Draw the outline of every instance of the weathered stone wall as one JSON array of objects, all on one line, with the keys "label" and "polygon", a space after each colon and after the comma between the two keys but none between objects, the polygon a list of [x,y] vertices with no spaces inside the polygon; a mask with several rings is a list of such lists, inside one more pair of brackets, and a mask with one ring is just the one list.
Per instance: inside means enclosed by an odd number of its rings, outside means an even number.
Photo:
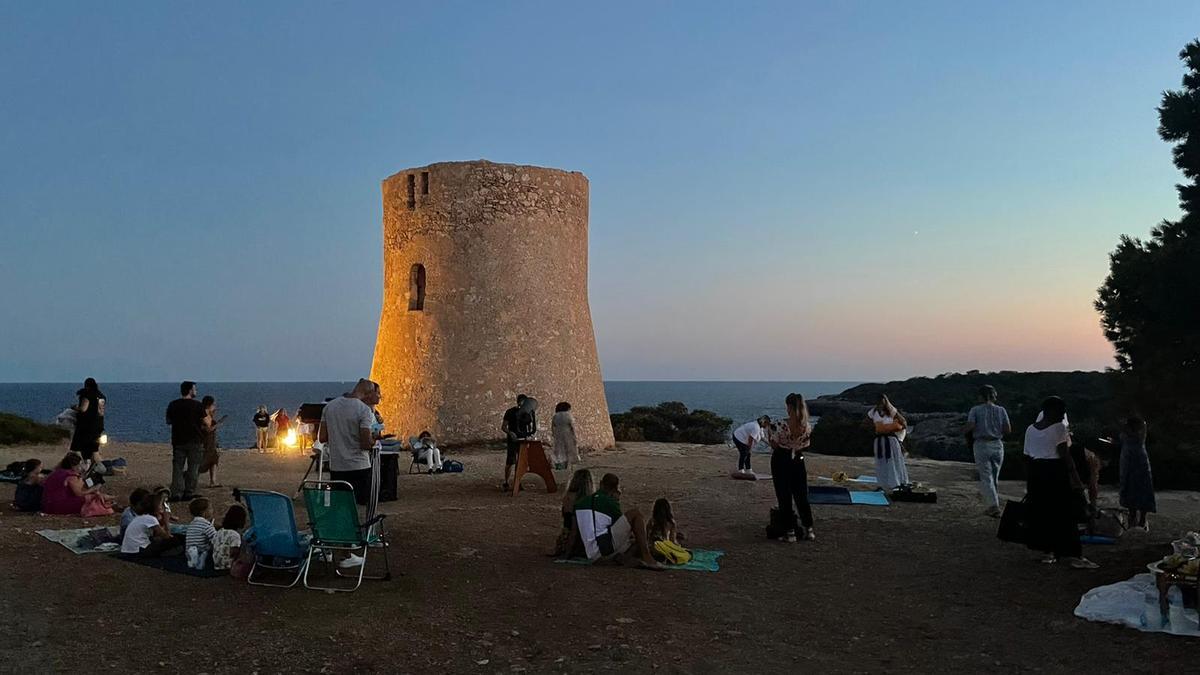
[{"label": "weathered stone wall", "polygon": [[[467,443],[501,438],[502,415],[520,392],[539,399],[539,436],[548,440],[554,405],[559,401],[571,402],[580,447],[603,448],[614,443],[596,350],[587,292],[588,181],[581,173],[479,161],[440,163],[403,171],[383,180],[384,298],[372,370],[384,393],[380,409],[391,429],[408,437],[428,428],[443,443]],[[425,266],[424,309],[410,310],[413,265]]]}]

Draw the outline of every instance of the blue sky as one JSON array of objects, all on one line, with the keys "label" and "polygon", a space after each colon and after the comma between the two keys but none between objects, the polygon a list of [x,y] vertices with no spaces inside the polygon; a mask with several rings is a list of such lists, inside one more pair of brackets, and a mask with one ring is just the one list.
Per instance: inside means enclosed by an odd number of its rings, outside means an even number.
[{"label": "blue sky", "polygon": [[609,379],[876,379],[959,370],[1103,368],[1112,362],[1091,305],[1120,232],[1143,235],[1159,220],[1177,215],[1170,147],[1156,137],[1158,96],[1181,81],[1177,52],[1200,32],[1200,3],[1007,3],[635,3],[585,7],[567,3],[30,3],[0,2],[0,268],[0,381],[127,380],[346,380],[369,370],[381,296],[379,181],[399,169],[439,161],[481,158],[581,170],[591,179],[591,302],[603,369]]}]

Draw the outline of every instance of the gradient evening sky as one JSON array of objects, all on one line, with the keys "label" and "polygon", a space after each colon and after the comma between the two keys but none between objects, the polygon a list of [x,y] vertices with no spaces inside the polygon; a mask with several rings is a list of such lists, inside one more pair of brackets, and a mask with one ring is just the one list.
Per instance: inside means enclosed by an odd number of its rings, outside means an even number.
[{"label": "gradient evening sky", "polygon": [[1180,48],[1200,32],[1200,3],[1045,2],[629,3],[314,3],[0,2],[0,381],[283,380],[346,380],[368,373],[381,299],[380,179],[402,168],[438,161],[481,159],[581,170],[591,181],[590,295],[603,369],[607,379],[878,379],[972,369],[1100,369],[1112,363],[1092,302],[1120,233],[1139,235],[1178,212],[1169,147],[1156,136],[1158,96],[1181,82]]}]

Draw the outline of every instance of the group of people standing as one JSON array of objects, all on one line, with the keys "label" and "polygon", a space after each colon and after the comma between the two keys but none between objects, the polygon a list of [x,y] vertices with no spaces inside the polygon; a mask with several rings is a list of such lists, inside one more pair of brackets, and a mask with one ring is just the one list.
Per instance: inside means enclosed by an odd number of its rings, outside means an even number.
[{"label": "group of people standing", "polygon": [[171,428],[172,462],[171,501],[191,501],[197,494],[199,475],[204,472],[208,473],[210,488],[222,487],[217,481],[217,469],[220,458],[217,440],[217,429],[226,421],[227,416],[217,417],[216,400],[210,395],[197,400],[197,384],[193,381],[185,381],[180,384],[180,398],[173,400],[168,406],[165,413],[165,421]]}]

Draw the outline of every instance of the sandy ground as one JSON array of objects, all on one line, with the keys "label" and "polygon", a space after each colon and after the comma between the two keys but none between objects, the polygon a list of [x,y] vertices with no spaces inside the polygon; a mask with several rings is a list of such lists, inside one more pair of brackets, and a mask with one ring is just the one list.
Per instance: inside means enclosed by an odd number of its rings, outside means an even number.
[{"label": "sandy ground", "polygon": [[[648,510],[655,496],[669,497],[692,546],[725,550],[719,573],[593,568],[554,564],[547,556],[558,528],[557,496],[547,495],[532,478],[516,499],[498,493],[502,450],[452,453],[468,466],[464,474],[400,476],[401,500],[384,505],[393,539],[392,581],[367,583],[354,595],[258,588],[226,578],[198,579],[145,568],[100,555],[78,556],[33,534],[35,529],[84,527],[85,520],[0,511],[0,672],[47,672],[55,670],[216,673],[369,672],[447,671],[477,673],[630,671],[637,672],[1026,672],[1189,672],[1200,652],[1195,641],[1084,622],[1071,615],[1081,594],[1095,586],[1128,578],[1161,555],[1175,534],[1200,527],[1200,494],[1164,493],[1152,534],[1085,551],[1102,569],[1086,572],[1039,565],[1027,549],[997,542],[995,521],[980,514],[970,465],[913,460],[912,477],[940,489],[938,505],[816,506],[818,541],[787,544],[765,540],[762,530],[773,498],[769,482],[734,481],[727,477],[736,455],[725,448],[630,443],[584,460],[593,470],[617,472],[623,479],[623,505]],[[222,462],[224,485],[294,491],[307,462],[306,458],[228,452]],[[110,491],[122,499],[134,487],[169,481],[169,449],[156,445],[124,445],[107,452],[130,460],[129,473],[110,480]],[[809,476],[870,472],[869,460],[809,456]],[[39,456],[53,463],[62,447],[0,448],[0,462]],[[230,501],[228,488],[207,491],[222,506]],[[1023,486],[1008,483],[1003,492],[1019,498]],[[7,503],[14,488],[0,484],[0,501]],[[756,466],[765,471],[769,458],[756,455]],[[116,516],[86,524],[116,523]]]}]

